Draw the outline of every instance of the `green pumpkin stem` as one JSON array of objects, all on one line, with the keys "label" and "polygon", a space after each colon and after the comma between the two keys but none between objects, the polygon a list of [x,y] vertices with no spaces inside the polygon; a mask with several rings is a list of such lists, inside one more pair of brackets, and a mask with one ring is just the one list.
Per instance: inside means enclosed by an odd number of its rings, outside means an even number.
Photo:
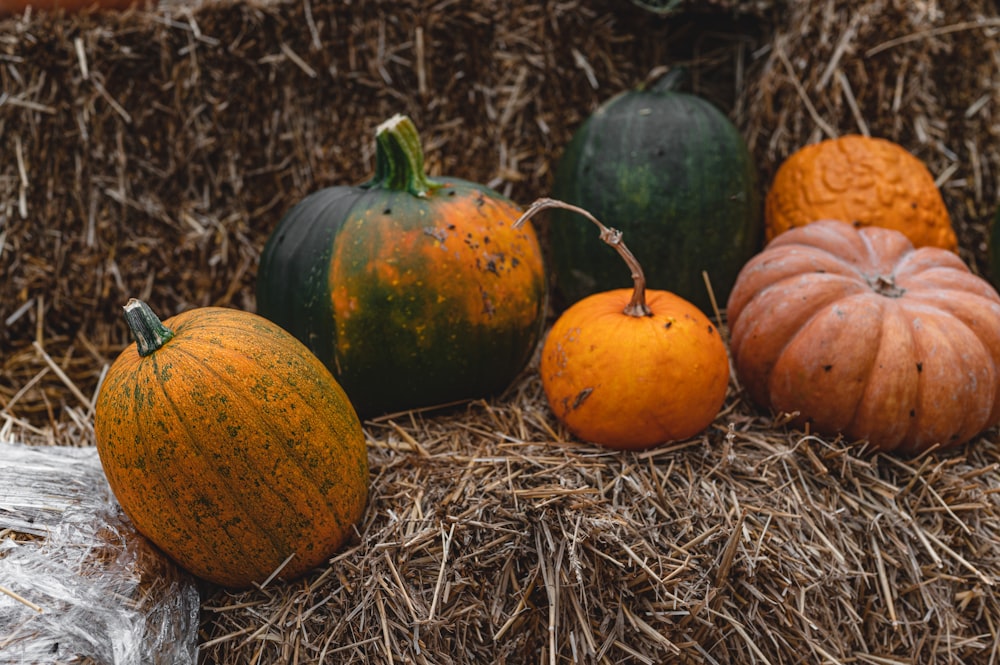
[{"label": "green pumpkin stem", "polygon": [[646,90],[656,93],[667,93],[678,92],[683,84],[687,81],[689,72],[686,67],[680,66],[668,66],[662,65],[653,68],[649,73],[644,81],[636,87],[640,90]]},{"label": "green pumpkin stem", "polygon": [[126,322],[136,342],[139,355],[145,357],[160,349],[164,344],[174,337],[175,333],[165,326],[147,304],[140,300],[133,298],[123,307]]},{"label": "green pumpkin stem", "polygon": [[429,178],[425,171],[424,156],[420,138],[415,126],[408,116],[397,114],[376,128],[376,163],[374,177],[364,186],[369,187],[378,187],[400,191],[406,191],[415,196],[424,198],[444,185]]},{"label": "green pumpkin stem", "polygon": [[514,223],[515,228],[519,227],[529,219],[542,210],[550,208],[562,208],[583,215],[599,227],[601,240],[615,249],[629,267],[634,285],[632,297],[622,312],[629,316],[640,317],[651,316],[652,312],[647,305],[645,297],[646,281],[642,268],[638,261],[622,240],[622,234],[619,230],[607,227],[586,210],[574,205],[550,198],[540,198],[532,203],[529,207]]}]

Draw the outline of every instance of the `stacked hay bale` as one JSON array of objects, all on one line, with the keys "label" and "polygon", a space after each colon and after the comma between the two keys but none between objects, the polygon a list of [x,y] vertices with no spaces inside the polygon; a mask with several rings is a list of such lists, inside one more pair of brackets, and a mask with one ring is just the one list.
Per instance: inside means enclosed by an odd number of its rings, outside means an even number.
[{"label": "stacked hay bale", "polygon": [[[158,311],[172,313],[198,305],[219,304],[254,309],[253,285],[260,248],[283,214],[306,194],[325,185],[361,183],[373,174],[374,127],[397,112],[411,116],[425,138],[429,171],[484,182],[524,204],[547,190],[552,164],[572,130],[600,100],[639,81],[658,65],[683,61],[699,74],[693,85],[721,105],[731,106],[736,93],[734,47],[745,55],[752,43],[743,24],[715,13],[705,19],[655,20],[636,6],[611,2],[526,3],[477,2],[463,8],[411,0],[403,3],[204,3],[196,9],[170,1],[153,11],[69,14],[32,13],[4,18],[0,70],[4,94],[0,110],[0,219],[4,260],[0,267],[0,347],[4,352],[0,390],[9,400],[44,367],[33,340],[57,356],[84,394],[92,394],[102,366],[127,340],[119,309],[130,296],[141,297]],[[19,397],[16,413],[30,419],[61,421],[64,385],[55,375],[39,377],[37,390]],[[706,34],[701,21],[710,20],[717,33]]]},{"label": "stacked hay bale", "polygon": [[[0,339],[5,430],[89,444],[90,398],[104,367],[128,340],[117,309],[129,295],[142,296],[163,313],[215,303],[252,309],[256,258],[266,236],[289,205],[320,186],[363,181],[372,172],[372,128],[397,111],[409,114],[421,129],[431,170],[485,182],[523,203],[547,192],[553,163],[572,130],[599,102],[664,65],[688,67],[692,89],[722,106],[743,129],[767,184],[781,160],[800,145],[831,135],[860,131],[896,140],[929,163],[950,207],[966,259],[981,268],[987,223],[996,202],[998,162],[995,122],[999,17],[988,2],[714,3],[661,18],[619,2],[508,3],[358,2],[336,7],[307,2],[223,3],[112,14],[39,15],[6,18],[0,38],[0,170]],[[1000,453],[993,431],[953,453],[909,460],[869,454],[851,442],[813,437],[745,404],[735,384],[715,425],[699,437],[639,454],[613,453],[575,442],[548,414],[536,377],[530,373],[507,396],[439,414],[413,413],[367,422],[373,486],[369,508],[354,540],[324,569],[302,581],[235,594],[205,588],[201,636],[204,662],[527,662],[992,662],[998,659],[996,572],[1000,567]]]}]

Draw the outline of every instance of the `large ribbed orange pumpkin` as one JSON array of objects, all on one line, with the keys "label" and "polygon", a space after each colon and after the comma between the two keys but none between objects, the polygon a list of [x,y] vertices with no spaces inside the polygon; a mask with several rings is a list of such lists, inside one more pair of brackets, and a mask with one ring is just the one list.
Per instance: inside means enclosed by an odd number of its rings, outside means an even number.
[{"label": "large ribbed orange pumpkin", "polygon": [[739,379],[754,402],[777,412],[797,414],[796,422],[824,434],[842,433],[852,440],[865,439],[881,450],[917,453],[935,446],[956,446],[1000,421],[1000,297],[989,283],[973,274],[956,254],[939,248],[915,248],[901,232],[875,227],[858,229],[844,222],[823,220],[780,234],[742,269],[726,308],[731,330],[731,350]]},{"label": "large ribbed orange pumpkin", "polygon": [[885,139],[856,135],[846,135],[805,146],[793,153],[779,167],[765,201],[765,228],[767,241],[790,228],[825,219],[835,219],[861,226],[877,226],[894,229],[905,234],[916,247],[933,246],[955,251],[957,239],[944,201],[927,166],[899,144]]},{"label": "large ribbed orange pumpkin", "polygon": [[262,582],[280,569],[280,578],[291,579],[323,563],[342,545],[365,508],[368,488],[367,453],[361,425],[349,400],[326,368],[293,336],[261,316],[227,308],[195,308],[161,323],[145,304],[132,299],[126,307],[126,319],[137,341],[121,353],[109,370],[98,396],[94,424],[98,451],[111,488],[136,528],[187,570],[204,579],[233,588]]}]

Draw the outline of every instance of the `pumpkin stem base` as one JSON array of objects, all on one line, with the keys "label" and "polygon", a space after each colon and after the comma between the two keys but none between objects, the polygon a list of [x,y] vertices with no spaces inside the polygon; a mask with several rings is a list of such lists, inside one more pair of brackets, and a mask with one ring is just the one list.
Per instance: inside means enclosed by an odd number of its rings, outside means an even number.
[{"label": "pumpkin stem base", "polygon": [[142,357],[151,355],[174,337],[174,332],[164,326],[160,320],[152,311],[145,302],[132,297],[123,308],[126,322],[136,342],[138,354]]},{"label": "pumpkin stem base", "polygon": [[896,285],[894,277],[880,274],[874,277],[866,276],[866,280],[873,290],[880,295],[891,298],[898,298],[905,294],[906,290]]},{"label": "pumpkin stem base", "polygon": [[379,125],[376,130],[376,166],[374,178],[363,186],[368,187],[381,187],[395,191],[405,191],[419,198],[426,198],[442,187],[442,183],[435,181],[426,174],[421,140],[415,126],[410,118],[401,114],[397,114]]}]

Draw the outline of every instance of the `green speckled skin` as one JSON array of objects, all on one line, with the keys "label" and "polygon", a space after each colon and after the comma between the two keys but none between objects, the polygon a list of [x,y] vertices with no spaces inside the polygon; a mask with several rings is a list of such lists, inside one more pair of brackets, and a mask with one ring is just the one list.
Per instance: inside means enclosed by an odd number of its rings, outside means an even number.
[{"label": "green speckled skin", "polygon": [[345,540],[366,506],[368,487],[367,451],[358,416],[328,370],[296,339],[266,319],[250,313],[225,308],[199,308],[164,321],[175,336],[149,355],[141,358],[134,343],[116,359],[103,383],[96,405],[95,434],[101,461],[115,496],[138,530],[193,574],[218,584],[239,589],[264,580],[293,553],[281,576],[291,579],[325,562]]},{"label": "green speckled skin", "polygon": [[991,222],[987,253],[989,278],[994,287],[1000,289],[1000,207],[998,207]]}]

